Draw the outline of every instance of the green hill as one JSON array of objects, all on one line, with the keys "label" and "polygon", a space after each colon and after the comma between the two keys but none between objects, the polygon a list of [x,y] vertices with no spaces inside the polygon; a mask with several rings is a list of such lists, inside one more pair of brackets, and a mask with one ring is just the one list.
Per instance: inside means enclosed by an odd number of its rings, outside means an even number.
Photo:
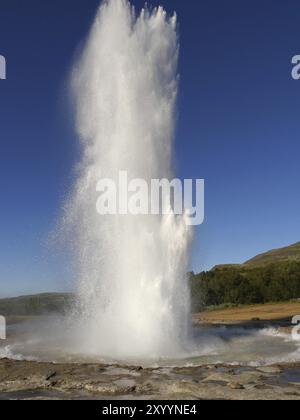
[{"label": "green hill", "polygon": [[215,267],[210,271],[191,276],[191,291],[193,308],[196,312],[206,306],[253,304],[258,304],[272,302],[286,301],[300,298],[300,242],[290,246],[270,251],[257,256],[243,264],[238,265],[234,264],[220,265]]},{"label": "green hill", "polygon": [[272,263],[291,261],[300,261],[300,242],[283,248],[275,249],[257,256],[248,261],[244,265],[247,267],[257,267],[266,265]]},{"label": "green hill", "polygon": [[46,294],[41,294],[17,297],[13,298],[0,299],[0,314],[3,316],[26,316],[43,315],[51,313],[65,313],[72,304],[74,300],[74,296],[69,293],[44,293]]},{"label": "green hill", "polygon": [[249,268],[262,267],[274,263],[278,263],[292,261],[300,261],[300,241],[298,243],[285,247],[272,250],[258,255],[249,260],[242,264],[224,264],[215,266],[212,270],[230,270],[236,268],[236,269],[240,268]]}]

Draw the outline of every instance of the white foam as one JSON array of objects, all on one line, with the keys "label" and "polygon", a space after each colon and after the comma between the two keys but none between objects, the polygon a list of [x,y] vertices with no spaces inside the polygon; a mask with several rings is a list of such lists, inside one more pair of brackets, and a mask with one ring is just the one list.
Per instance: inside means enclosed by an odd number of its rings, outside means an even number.
[{"label": "white foam", "polygon": [[10,345],[6,345],[8,346],[0,347],[0,359],[4,359],[5,358],[13,360],[22,361],[20,360],[32,361],[36,359],[32,356],[25,356],[22,354],[16,353],[15,354],[14,347]]}]

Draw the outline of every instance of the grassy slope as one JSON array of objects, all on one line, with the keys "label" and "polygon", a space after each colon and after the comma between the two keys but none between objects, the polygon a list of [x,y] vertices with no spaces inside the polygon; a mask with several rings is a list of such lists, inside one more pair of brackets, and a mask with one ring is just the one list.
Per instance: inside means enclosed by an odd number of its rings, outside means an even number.
[{"label": "grassy slope", "polygon": [[255,268],[265,266],[269,264],[276,263],[284,262],[293,260],[300,261],[300,241],[298,243],[285,247],[269,251],[256,256],[243,264],[230,264],[218,265],[212,269],[224,270],[234,268]]},{"label": "grassy slope", "polygon": [[200,322],[216,323],[221,322],[230,323],[251,321],[257,319],[264,321],[272,321],[286,319],[291,319],[296,315],[300,314],[300,302],[288,302],[286,303],[273,303],[261,305],[247,305],[234,308],[222,309],[218,309],[211,311],[205,311],[199,314],[195,315],[194,320]]},{"label": "grassy slope", "polygon": [[257,267],[265,265],[272,263],[294,260],[300,261],[300,242],[297,243],[290,246],[278,249],[272,250],[268,252],[259,255],[248,261],[244,265],[247,267]]},{"label": "grassy slope", "polygon": [[64,313],[71,304],[74,298],[72,294],[66,293],[46,293],[37,295],[23,296],[14,298],[0,299],[0,314],[4,316],[24,316],[41,315],[54,312],[59,313]]}]

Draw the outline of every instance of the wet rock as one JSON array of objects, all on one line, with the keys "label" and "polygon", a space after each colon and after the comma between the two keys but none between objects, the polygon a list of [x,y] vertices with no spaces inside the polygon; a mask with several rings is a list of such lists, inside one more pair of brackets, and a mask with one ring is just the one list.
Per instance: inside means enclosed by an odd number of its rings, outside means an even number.
[{"label": "wet rock", "polygon": [[139,372],[143,371],[143,367],[141,366],[137,366],[139,367],[134,367],[133,370],[134,370],[138,372]]},{"label": "wet rock", "polygon": [[[132,367],[115,365],[81,364],[62,364],[40,363],[21,361],[0,361],[0,399],[5,399],[6,395],[14,399],[49,399],[53,398],[84,399],[115,398],[173,400],[183,399],[216,400],[244,399],[257,400],[277,400],[300,399],[300,390],[290,382],[295,376],[291,377],[291,373],[298,372],[299,364],[278,365],[258,368],[253,367],[217,365],[179,368],[147,368],[141,369]],[[282,379],[285,374],[286,380]]]},{"label": "wet rock", "polygon": [[57,372],[55,371],[50,373],[46,376],[45,380],[46,378],[46,381],[48,381],[53,378],[57,375]]},{"label": "wet rock", "polygon": [[121,379],[114,381],[115,386],[116,385],[120,388],[126,391],[134,389],[136,386],[136,382],[134,380],[128,379],[124,378],[126,379]]},{"label": "wet rock", "polygon": [[100,394],[106,396],[111,396],[120,394],[124,393],[119,389],[119,387],[113,384],[105,384],[107,385],[99,384],[85,384],[84,389],[95,394]]},{"label": "wet rock", "polygon": [[52,381],[50,384],[51,387],[53,387],[57,386],[58,382],[59,381]]},{"label": "wet rock", "polygon": [[255,384],[254,387],[255,389],[260,390],[265,390],[273,388],[265,384]]},{"label": "wet rock", "polygon": [[266,367],[261,367],[257,368],[257,371],[268,374],[278,374],[282,372],[282,369],[276,366],[264,366]]},{"label": "wet rock", "polygon": [[242,384],[235,382],[230,382],[232,383],[228,383],[227,385],[230,389],[235,390],[244,390],[245,388]]}]

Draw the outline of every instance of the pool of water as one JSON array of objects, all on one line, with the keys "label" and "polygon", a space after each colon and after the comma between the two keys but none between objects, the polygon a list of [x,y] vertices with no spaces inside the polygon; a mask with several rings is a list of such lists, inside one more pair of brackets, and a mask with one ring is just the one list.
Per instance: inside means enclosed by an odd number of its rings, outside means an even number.
[{"label": "pool of water", "polygon": [[137,356],[124,360],[114,360],[108,356],[98,355],[80,350],[80,333],[63,320],[56,318],[40,318],[8,325],[8,339],[0,342],[0,358],[9,358],[19,360],[29,360],[72,363],[96,362],[110,364],[118,363],[131,365],[154,366],[199,366],[207,364],[225,364],[253,366],[268,365],[278,363],[292,363],[300,361],[300,341],[293,340],[291,334],[275,328],[244,328],[240,326],[198,327],[193,329],[193,336],[189,342],[184,345],[181,354],[162,357],[157,357],[150,354],[148,360],[140,360]]}]

